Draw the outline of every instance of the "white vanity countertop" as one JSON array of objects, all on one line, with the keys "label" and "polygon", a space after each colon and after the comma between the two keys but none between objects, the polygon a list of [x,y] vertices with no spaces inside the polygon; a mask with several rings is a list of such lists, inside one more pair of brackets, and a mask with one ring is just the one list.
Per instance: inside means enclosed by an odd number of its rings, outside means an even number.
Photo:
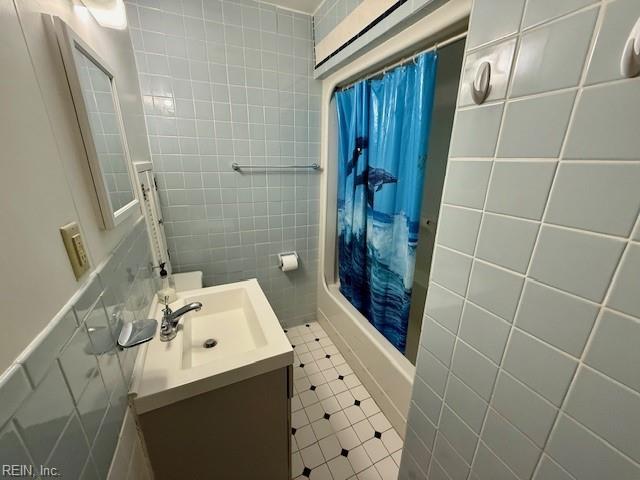
[{"label": "white vanity countertop", "polygon": [[[131,393],[136,411],[140,414],[289,365],[293,363],[293,349],[256,279],[246,281],[178,293],[178,299],[169,306],[175,311],[186,303],[200,301],[203,305],[201,311],[188,313],[181,318],[177,336],[169,342],[160,342],[159,330],[154,339],[143,345],[137,359]],[[162,306],[155,299],[151,312],[160,324],[162,318]],[[215,338],[219,345],[210,349],[204,349],[202,341],[207,338]]]}]

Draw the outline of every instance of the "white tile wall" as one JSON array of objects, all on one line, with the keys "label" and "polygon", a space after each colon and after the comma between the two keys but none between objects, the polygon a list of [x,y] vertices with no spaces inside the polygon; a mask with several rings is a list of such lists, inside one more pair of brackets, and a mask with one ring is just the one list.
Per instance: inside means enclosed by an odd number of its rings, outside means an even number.
[{"label": "white tile wall", "polygon": [[329,33],[360,4],[364,0],[324,0],[313,15],[314,31],[314,39],[317,44],[319,42]]},{"label": "white tile wall", "polygon": [[521,273],[525,272],[533,250],[535,240],[540,223],[505,216],[486,213],[478,239],[476,253],[479,258],[513,270]]},{"label": "white tile wall", "polygon": [[640,478],[640,375],[640,304],[637,299],[640,274],[640,191],[636,177],[640,162],[637,130],[633,120],[639,109],[640,79],[620,79],[618,60],[630,28],[640,15],[640,3],[630,0],[533,0],[521,1],[475,0],[464,68],[473,71],[474,63],[487,58],[498,63],[501,49],[515,42],[513,60],[497,78],[497,94],[481,107],[471,106],[462,97],[455,124],[421,344],[423,350],[418,365],[399,479],[494,480],[591,480]]},{"label": "white tile wall", "polygon": [[[492,157],[495,151],[503,108],[503,103],[497,103],[458,111],[456,115],[456,122],[460,128],[453,129],[449,155],[459,157]],[[478,133],[472,137],[463,133],[472,129]]]},{"label": "white tile wall", "polygon": [[526,95],[576,86],[580,79],[587,51],[591,42],[591,38],[598,12],[597,6],[578,14],[565,17],[558,21],[547,24],[522,35],[519,50],[519,60],[515,67],[511,93],[512,97]]},{"label": "white tile wall", "polygon": [[529,0],[526,5],[524,15],[523,26],[527,28],[536,24],[547,21],[562,15],[569,13],[587,5],[595,3],[596,0],[565,0],[561,3],[554,0]]},{"label": "white tile wall", "polygon": [[480,224],[481,215],[478,211],[470,209],[451,206],[444,206],[442,210],[447,211],[439,225],[440,239],[440,243],[448,247],[468,254],[472,254],[474,249],[475,243],[474,239],[477,235]]},{"label": "white tile wall", "polygon": [[[503,38],[518,31],[521,20],[525,0],[475,0],[472,11],[473,21],[469,27],[468,46],[471,48],[476,47],[497,39]],[[494,15],[496,11],[500,12],[499,16]]]},{"label": "white tile wall", "polygon": [[567,127],[575,98],[575,91],[570,90],[545,95],[512,100],[507,103],[504,122],[502,126],[500,142],[498,148],[498,157],[509,158],[553,158],[559,155],[562,143]]},{"label": "white tile wall", "polygon": [[635,192],[640,181],[640,165],[635,163],[566,162],[560,166],[550,200],[546,219],[551,223],[620,236],[628,236],[633,228],[640,205],[640,200]]},{"label": "white tile wall", "polygon": [[[292,325],[314,318],[317,269],[319,174],[311,171],[257,170],[240,174],[231,169],[231,163],[262,165],[307,165],[319,161],[319,121],[320,83],[312,79],[313,50],[311,17],[275,7],[262,2],[233,0],[190,0],[171,2],[152,0],[129,0],[127,7],[142,92],[154,166],[159,182],[162,212],[172,264],[176,271],[202,270],[206,286],[257,277],[280,321]],[[296,250],[301,258],[301,269],[284,275],[277,267],[277,252]]]},{"label": "white tile wall", "polygon": [[463,312],[461,322],[461,326],[459,332],[460,338],[495,362],[499,361],[502,356],[510,329],[507,322],[485,310],[471,303],[467,303]]},{"label": "white tile wall", "polygon": [[516,43],[516,39],[511,39],[506,41],[480,49],[468,55],[465,60],[465,65],[463,69],[458,101],[459,106],[473,105],[474,102],[471,94],[473,81],[476,74],[477,65],[488,61],[491,65],[491,88],[485,100],[491,102],[497,100],[504,99],[506,94]]},{"label": "white tile wall", "polygon": [[491,177],[491,181],[486,199],[485,210],[492,212],[501,213],[519,217],[537,220],[541,219],[556,167],[556,161],[543,162],[539,161],[515,162],[507,161],[503,161],[494,164]]},{"label": "white tile wall", "polygon": [[504,269],[492,264],[476,260],[473,267],[467,293],[467,298],[472,301],[509,322],[511,322],[514,316],[523,283],[523,277],[507,269]]},{"label": "white tile wall", "polygon": [[544,285],[528,279],[525,286],[516,320],[516,326],[528,332],[558,348],[577,357],[583,350],[598,313],[598,305],[581,298]]},{"label": "white tile wall", "polygon": [[[34,345],[21,355],[0,381],[0,465],[18,464],[55,467],[64,478],[106,480],[127,410],[127,393],[138,348],[121,351],[115,347],[121,324],[119,319],[141,319],[146,317],[155,290],[150,269],[150,249],[144,222],[142,218],[115,250],[109,259],[74,298],[72,305],[61,312]],[[113,469],[123,467],[117,462],[126,457],[127,467],[134,447],[124,445]],[[146,464],[143,457],[137,462],[141,466],[138,474],[130,479],[147,479]]]}]

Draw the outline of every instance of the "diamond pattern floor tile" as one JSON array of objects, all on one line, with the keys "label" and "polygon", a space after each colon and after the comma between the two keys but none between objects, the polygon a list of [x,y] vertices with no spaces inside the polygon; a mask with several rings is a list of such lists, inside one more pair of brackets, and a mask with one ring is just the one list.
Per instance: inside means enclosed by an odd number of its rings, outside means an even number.
[{"label": "diamond pattern floor tile", "polygon": [[294,348],[294,397],[292,401],[292,451],[293,479],[298,480],[315,479],[319,480],[374,479],[393,480],[397,479],[402,443],[401,439],[346,361],[318,323],[312,323],[287,329],[287,335]]}]

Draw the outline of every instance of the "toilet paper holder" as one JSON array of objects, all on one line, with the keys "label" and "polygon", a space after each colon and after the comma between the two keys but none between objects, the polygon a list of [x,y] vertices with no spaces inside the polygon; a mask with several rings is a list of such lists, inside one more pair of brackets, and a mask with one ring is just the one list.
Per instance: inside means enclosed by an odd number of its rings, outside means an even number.
[{"label": "toilet paper holder", "polygon": [[[299,266],[299,257],[296,251],[290,251],[288,252],[283,252],[278,254],[278,268],[283,269],[283,263],[284,265],[283,257],[294,256],[297,263]],[[296,269],[298,268],[296,265]]]}]

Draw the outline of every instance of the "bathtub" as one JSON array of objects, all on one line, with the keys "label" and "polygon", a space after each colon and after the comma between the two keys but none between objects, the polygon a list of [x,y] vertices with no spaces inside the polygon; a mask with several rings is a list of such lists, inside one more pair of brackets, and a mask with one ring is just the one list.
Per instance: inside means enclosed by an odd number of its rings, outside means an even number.
[{"label": "bathtub", "polygon": [[317,319],[347,360],[386,416],[400,434],[404,435],[415,369],[411,362],[398,351],[340,293],[337,280],[336,254],[337,178],[337,125],[332,95],[336,87],[362,77],[419,49],[432,45],[440,39],[465,26],[470,12],[471,4],[470,0],[450,0],[442,6],[369,51],[322,78],[320,158],[323,169],[321,178],[320,201],[319,273],[317,307]]},{"label": "bathtub", "polygon": [[404,434],[407,413],[411,395],[411,391],[415,367],[360,314],[339,292],[337,284],[328,285],[324,283],[318,296],[318,320],[372,396],[399,434]]}]

